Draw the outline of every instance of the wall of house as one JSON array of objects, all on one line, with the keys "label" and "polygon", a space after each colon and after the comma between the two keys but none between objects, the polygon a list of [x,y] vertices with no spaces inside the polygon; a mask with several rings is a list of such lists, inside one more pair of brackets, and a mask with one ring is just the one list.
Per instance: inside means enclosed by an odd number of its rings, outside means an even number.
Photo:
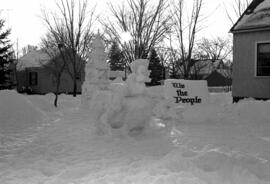
[{"label": "wall of house", "polygon": [[27,82],[26,79],[26,75],[25,70],[19,70],[21,71],[17,71],[17,89],[19,92],[23,92],[23,88],[27,85],[26,82]]},{"label": "wall of house", "polygon": [[212,72],[209,76],[204,79],[207,80],[208,86],[210,87],[225,86],[231,86],[232,84],[232,82],[230,78],[227,78],[223,76],[223,75],[216,71]]},{"label": "wall of house", "polygon": [[259,32],[239,33],[235,33],[233,43],[234,46],[233,51],[233,72],[232,93],[233,97],[244,97],[265,98],[270,98],[270,77],[255,77],[256,47],[256,42],[261,41],[270,41],[270,31],[257,31]]},{"label": "wall of house", "polygon": [[[52,92],[55,92],[56,88],[56,81],[51,73],[49,72],[45,69],[40,69],[38,73],[38,84],[37,86],[33,88],[34,92],[44,94]],[[64,72],[61,77],[61,79],[59,91],[61,93],[72,93],[73,91],[73,81],[68,73]],[[77,80],[77,92],[80,93],[81,91],[81,81],[79,80]]]},{"label": "wall of house", "polygon": [[[45,94],[55,92],[56,88],[56,82],[53,77],[53,76],[48,70],[48,69],[40,67],[31,67],[19,72],[18,73],[18,91],[24,92],[22,90],[23,88],[27,89],[31,88],[31,91],[35,94]],[[60,87],[59,92],[62,93],[72,93],[73,91],[73,82],[69,74],[67,73],[63,73],[61,79]],[[29,76],[30,71],[31,72],[37,72],[37,85],[30,85]],[[80,93],[81,91],[81,87],[82,83],[81,80],[77,80],[77,92]],[[83,79],[83,76],[80,78]]]}]

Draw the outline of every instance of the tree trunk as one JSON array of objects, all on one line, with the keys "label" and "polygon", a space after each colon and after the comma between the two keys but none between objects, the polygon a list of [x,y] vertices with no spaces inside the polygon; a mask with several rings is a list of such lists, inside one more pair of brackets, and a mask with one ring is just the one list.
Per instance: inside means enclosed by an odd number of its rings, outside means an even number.
[{"label": "tree trunk", "polygon": [[76,97],[77,93],[77,85],[76,74],[73,79],[73,97]]},{"label": "tree trunk", "polygon": [[58,106],[57,102],[58,104],[58,93],[55,93],[54,106],[57,107]]},{"label": "tree trunk", "polygon": [[55,95],[54,106],[57,107],[58,105],[58,97],[60,84],[60,80],[61,76],[58,76],[57,79],[56,90]]}]

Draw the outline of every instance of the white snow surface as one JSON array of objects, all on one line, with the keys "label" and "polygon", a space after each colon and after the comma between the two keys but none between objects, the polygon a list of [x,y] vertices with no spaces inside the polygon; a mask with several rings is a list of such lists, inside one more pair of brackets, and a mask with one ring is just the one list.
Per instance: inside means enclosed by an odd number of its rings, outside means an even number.
[{"label": "white snow surface", "polygon": [[73,98],[67,95],[61,95],[59,101],[60,107],[56,109],[52,105],[54,96],[50,94],[44,96],[38,95],[29,96],[18,94],[13,91],[0,91],[0,184],[7,184],[150,184],[263,184],[270,183],[270,101],[256,101],[251,99],[243,100],[236,104],[231,104],[231,93],[221,93],[211,94],[209,103],[204,105],[185,108],[183,114],[183,119],[175,122],[171,129],[167,127],[153,125],[143,133],[131,135],[127,137],[116,132],[110,137],[97,135],[94,130],[94,121],[90,112],[80,109],[80,97]]}]

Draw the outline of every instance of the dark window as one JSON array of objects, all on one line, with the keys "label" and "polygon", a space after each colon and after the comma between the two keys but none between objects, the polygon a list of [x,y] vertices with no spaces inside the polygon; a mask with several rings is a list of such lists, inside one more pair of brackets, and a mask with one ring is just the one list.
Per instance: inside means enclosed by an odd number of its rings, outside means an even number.
[{"label": "dark window", "polygon": [[37,72],[30,72],[29,75],[29,83],[32,87],[33,86],[37,85],[38,81],[38,76]]},{"label": "dark window", "polygon": [[256,75],[259,76],[270,76],[270,43],[258,43],[257,46],[257,58]]},{"label": "dark window", "polygon": [[81,80],[81,75],[82,74],[78,73],[77,72],[76,77],[77,80]]}]

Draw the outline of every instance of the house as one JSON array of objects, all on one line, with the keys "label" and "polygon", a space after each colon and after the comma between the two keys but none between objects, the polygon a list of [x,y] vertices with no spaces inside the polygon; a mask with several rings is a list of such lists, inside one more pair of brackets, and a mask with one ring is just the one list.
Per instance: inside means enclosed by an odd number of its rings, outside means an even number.
[{"label": "house", "polygon": [[[193,60],[194,64],[192,66],[190,70],[190,79],[193,80],[206,80],[208,84],[209,87],[220,87],[231,86],[232,84],[231,63],[224,63],[223,60],[217,60],[215,61],[208,59],[204,60]],[[179,74],[180,78],[184,78],[183,74]]]},{"label": "house", "polygon": [[230,30],[233,34],[233,71],[232,94],[234,102],[237,102],[240,98],[251,97],[261,99],[270,99],[270,0],[254,0],[248,7],[242,15]]},{"label": "house", "polygon": [[231,72],[229,67],[221,60],[214,61],[214,62],[210,60],[204,60],[202,61],[198,61],[192,66],[191,71],[191,79],[196,80],[206,80],[208,84],[209,87],[214,87],[231,86]]},{"label": "house", "polygon": [[214,70],[213,72],[208,75],[205,79],[206,80],[209,87],[220,87],[231,86],[232,82],[232,79],[231,78],[226,76],[226,71],[222,70]]},{"label": "house", "polygon": [[213,61],[209,60],[197,60],[199,61],[195,61],[194,65],[191,68],[190,73],[191,79],[196,80],[200,80],[204,79],[209,76],[212,72],[218,69],[220,69],[224,68],[224,64],[222,60]]},{"label": "house", "polygon": [[[55,92],[56,86],[56,81],[54,76],[48,67],[45,66],[50,62],[50,57],[42,50],[33,50],[28,53],[20,58],[17,67],[17,90],[20,92],[25,92],[37,94],[44,94],[52,92]],[[73,89],[73,83],[72,79],[67,71],[64,71],[61,78],[59,93],[72,93]],[[79,94],[81,91],[81,86],[82,82],[81,79],[85,78],[82,77],[83,73],[77,76],[77,86],[78,86],[77,90]]]},{"label": "house", "polygon": [[[20,92],[26,92],[36,94],[45,94],[55,92],[56,88],[56,81],[54,76],[47,65],[49,64],[50,58],[43,50],[33,50],[20,58],[17,67],[17,90]],[[64,71],[61,78],[59,93],[73,93],[73,81],[70,75],[67,71]],[[84,64],[83,62],[81,73],[77,75],[77,92],[81,94],[81,87],[84,80]],[[112,80],[118,77],[125,78],[125,71],[109,71],[109,78]]]}]

